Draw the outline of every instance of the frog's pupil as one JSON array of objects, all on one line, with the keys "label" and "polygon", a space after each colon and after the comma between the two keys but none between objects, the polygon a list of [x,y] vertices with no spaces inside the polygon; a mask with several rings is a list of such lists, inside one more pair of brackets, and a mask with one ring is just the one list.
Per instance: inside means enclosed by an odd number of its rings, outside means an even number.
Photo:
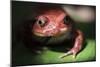
[{"label": "frog's pupil", "polygon": [[38,22],[41,26],[42,22],[42,21],[38,21]]}]

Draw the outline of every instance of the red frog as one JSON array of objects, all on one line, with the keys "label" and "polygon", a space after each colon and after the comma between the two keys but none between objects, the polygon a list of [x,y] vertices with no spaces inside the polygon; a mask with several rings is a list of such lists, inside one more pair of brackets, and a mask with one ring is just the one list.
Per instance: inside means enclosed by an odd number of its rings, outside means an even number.
[{"label": "red frog", "polygon": [[74,28],[73,26],[73,22],[67,12],[66,12],[61,8],[56,7],[54,8],[48,8],[42,9],[40,14],[39,15],[35,17],[36,21],[33,26],[32,29],[33,34],[37,35],[35,36],[46,37],[52,37],[57,39],[57,37],[62,37],[62,35],[67,35],[68,38],[69,36],[68,37],[67,33],[71,32],[74,33],[70,35],[74,35],[74,42],[73,46],[68,52],[61,56],[59,57],[62,58],[70,54],[72,54],[74,58],[75,58],[78,52],[82,49],[83,39],[83,35],[81,31]]}]

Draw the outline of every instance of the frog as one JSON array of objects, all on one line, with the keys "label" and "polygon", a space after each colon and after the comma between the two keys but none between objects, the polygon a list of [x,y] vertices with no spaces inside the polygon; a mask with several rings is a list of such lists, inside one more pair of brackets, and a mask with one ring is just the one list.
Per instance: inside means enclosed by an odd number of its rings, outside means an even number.
[{"label": "frog", "polygon": [[[33,25],[32,26],[32,34],[36,36],[46,38],[50,38],[51,36],[51,40],[50,40],[46,43],[49,44],[51,43],[49,41],[53,40],[52,41],[52,43],[56,44],[61,43],[64,41],[68,40],[68,39],[72,40],[73,44],[73,47],[71,48],[62,55],[58,57],[62,58],[66,56],[71,54],[73,57],[74,58],[76,58],[77,55],[81,50],[83,46],[84,36],[83,37],[83,32],[75,27],[75,23],[73,19],[71,19],[70,15],[62,8],[55,7],[55,8],[44,9],[40,10],[41,13],[35,17],[35,21]],[[62,44],[61,44],[62,46],[64,45]],[[67,43],[66,44],[67,46]]]}]

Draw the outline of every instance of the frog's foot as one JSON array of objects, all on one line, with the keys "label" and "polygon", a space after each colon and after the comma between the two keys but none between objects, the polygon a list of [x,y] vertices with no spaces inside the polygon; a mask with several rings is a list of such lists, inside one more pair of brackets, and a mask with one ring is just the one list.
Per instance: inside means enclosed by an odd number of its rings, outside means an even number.
[{"label": "frog's foot", "polygon": [[40,50],[33,49],[32,52],[36,54],[41,54],[43,52]]},{"label": "frog's foot", "polygon": [[46,50],[48,50],[48,47],[45,46],[41,49],[45,51]]},{"label": "frog's foot", "polygon": [[44,51],[48,50],[48,48],[44,46],[45,47],[37,47],[33,49],[32,48],[32,52],[36,54],[40,54]]},{"label": "frog's foot", "polygon": [[79,50],[75,48],[72,48],[71,50],[64,54],[59,57],[59,58],[63,58],[69,55],[72,55],[74,59],[75,58],[76,58],[77,53]]},{"label": "frog's foot", "polygon": [[74,59],[75,58],[76,58],[77,53],[81,50],[83,42],[83,36],[82,32],[78,30],[77,33],[78,34],[76,38],[75,37],[75,42],[73,48],[63,55],[59,57],[62,58],[63,58],[68,55],[72,54]]}]

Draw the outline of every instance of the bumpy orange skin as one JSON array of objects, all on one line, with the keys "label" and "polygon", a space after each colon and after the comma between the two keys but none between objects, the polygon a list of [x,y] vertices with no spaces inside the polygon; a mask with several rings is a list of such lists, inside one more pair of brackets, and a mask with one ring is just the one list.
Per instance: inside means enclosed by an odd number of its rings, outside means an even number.
[{"label": "bumpy orange skin", "polygon": [[[35,35],[44,36],[55,36],[61,34],[63,32],[67,31],[68,27],[65,23],[64,25],[64,20],[63,20],[66,15],[68,15],[63,11],[65,10],[58,8],[60,9],[56,8],[58,9],[51,9],[53,10],[50,9],[45,11],[41,11],[43,12],[38,16],[36,18],[37,20],[33,27],[33,33],[37,34]],[[37,24],[39,19],[40,20],[43,21],[41,20],[46,20],[45,25],[46,26],[39,26],[41,25]]]}]

